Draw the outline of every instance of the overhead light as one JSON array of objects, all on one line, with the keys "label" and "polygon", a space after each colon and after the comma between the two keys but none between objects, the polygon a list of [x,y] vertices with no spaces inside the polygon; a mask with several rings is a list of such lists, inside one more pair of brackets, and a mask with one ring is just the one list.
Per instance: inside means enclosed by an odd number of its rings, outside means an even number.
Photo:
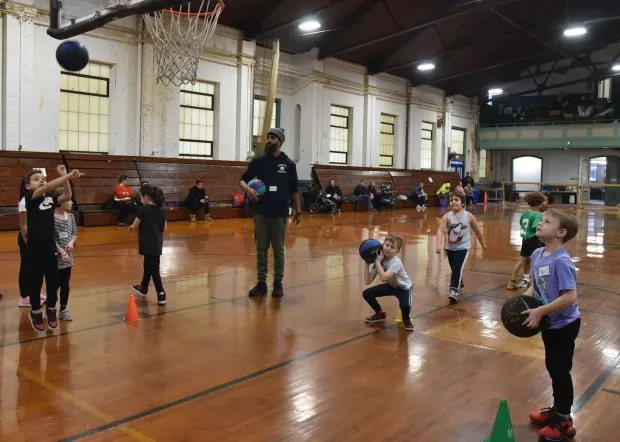
[{"label": "overhead light", "polygon": [[620,64],[617,64],[613,65],[612,69],[613,71],[620,72]]},{"label": "overhead light", "polygon": [[299,29],[303,31],[313,31],[318,29],[322,26],[321,25],[318,21],[314,20],[303,21],[299,26]]},{"label": "overhead light", "polygon": [[575,37],[584,35],[588,32],[587,31],[585,27],[571,27],[573,28],[569,28],[564,31],[564,36],[569,37]]},{"label": "overhead light", "polygon": [[425,63],[418,65],[417,69],[421,71],[429,71],[435,69],[435,65],[432,63]]},{"label": "overhead light", "polygon": [[491,95],[499,95],[503,94],[504,91],[500,88],[491,88],[493,89],[489,89],[488,93]]}]

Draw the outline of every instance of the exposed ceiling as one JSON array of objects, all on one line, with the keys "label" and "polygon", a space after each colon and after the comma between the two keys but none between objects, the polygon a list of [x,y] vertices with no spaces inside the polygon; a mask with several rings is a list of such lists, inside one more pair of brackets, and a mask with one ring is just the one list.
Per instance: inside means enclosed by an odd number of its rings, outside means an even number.
[{"label": "exposed ceiling", "polygon": [[[611,65],[620,55],[595,63],[590,60],[592,53],[620,40],[620,1],[616,0],[227,0],[225,9],[220,18],[220,23],[243,31],[246,37],[267,45],[275,38],[280,39],[282,51],[293,53],[304,53],[317,47],[321,58],[333,57],[368,67],[371,74],[384,72],[408,78],[413,86],[428,84],[445,90],[450,94],[462,94],[468,96],[486,95],[488,87],[513,82],[535,72],[545,77],[549,68],[540,68],[543,64],[563,60],[571,60],[568,69],[586,69],[586,79],[597,80],[608,76]],[[586,25],[587,35],[572,39],[564,37],[563,30],[573,24]],[[322,24],[318,31],[305,33],[298,28],[299,23],[312,17]],[[428,60],[437,66],[433,71],[420,72],[416,66]],[[548,86],[537,83],[536,89],[544,90]],[[566,71],[566,62],[562,62],[562,72]]]}]

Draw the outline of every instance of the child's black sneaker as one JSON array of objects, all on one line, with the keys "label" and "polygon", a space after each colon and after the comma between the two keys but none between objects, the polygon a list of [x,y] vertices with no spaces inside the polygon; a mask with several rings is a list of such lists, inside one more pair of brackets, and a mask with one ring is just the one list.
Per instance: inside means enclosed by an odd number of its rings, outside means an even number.
[{"label": "child's black sneaker", "polygon": [[29,314],[29,318],[32,326],[35,331],[40,332],[45,332],[46,328],[43,318],[43,314],[42,312],[36,313],[30,312]]},{"label": "child's black sneaker", "polygon": [[147,296],[149,290],[141,285],[133,284],[131,284],[131,288],[133,291],[133,292],[142,297]]},{"label": "child's black sneaker", "polygon": [[373,323],[384,322],[386,319],[386,313],[384,312],[378,312],[380,313],[375,313],[374,315],[365,318],[365,322],[369,323]]},{"label": "child's black sneaker", "polygon": [[283,292],[283,286],[281,281],[274,281],[273,289],[272,293],[272,297],[283,297],[284,293]]},{"label": "child's black sneaker", "polygon": [[159,292],[157,296],[158,301],[158,305],[165,305],[167,301],[166,294],[165,292]]},{"label": "child's black sneaker", "polygon": [[267,286],[265,282],[261,282],[259,281],[256,286],[249,291],[249,296],[252,297],[259,296],[263,296],[267,295],[268,290]]}]

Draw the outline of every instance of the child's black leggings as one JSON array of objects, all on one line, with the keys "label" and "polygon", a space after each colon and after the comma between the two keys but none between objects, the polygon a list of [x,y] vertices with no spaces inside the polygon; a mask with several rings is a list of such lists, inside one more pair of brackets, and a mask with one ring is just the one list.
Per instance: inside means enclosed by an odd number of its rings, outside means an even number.
[{"label": "child's black leggings", "polygon": [[27,283],[28,279],[26,260],[26,250],[27,246],[22,236],[21,231],[18,234],[18,245],[20,253],[20,264],[18,280],[19,280],[19,290],[21,298],[26,298],[28,295]]},{"label": "child's black leggings", "polygon": [[143,267],[144,271],[142,280],[141,285],[144,290],[147,290],[152,277],[157,293],[165,292],[164,290],[160,274],[160,256],[144,255],[144,262]]},{"label": "child's black leggings", "polygon": [[58,270],[59,279],[58,284],[59,282],[60,296],[60,306],[65,308],[68,304],[69,295],[70,291],[70,283],[71,273],[72,267],[68,267],[66,268]]},{"label": "child's black leggings", "polygon": [[464,286],[462,275],[463,273],[463,268],[467,259],[469,252],[468,248],[464,250],[446,250],[448,260],[452,271],[450,285],[450,291],[457,291],[461,290]]},{"label": "child's black leggings", "polygon": [[25,257],[27,274],[27,294],[30,298],[30,302],[33,310],[37,310],[41,307],[40,293],[43,283],[45,277],[47,298],[46,302],[47,308],[55,308],[57,301],[58,279],[58,262],[55,241],[29,239],[26,249]]}]

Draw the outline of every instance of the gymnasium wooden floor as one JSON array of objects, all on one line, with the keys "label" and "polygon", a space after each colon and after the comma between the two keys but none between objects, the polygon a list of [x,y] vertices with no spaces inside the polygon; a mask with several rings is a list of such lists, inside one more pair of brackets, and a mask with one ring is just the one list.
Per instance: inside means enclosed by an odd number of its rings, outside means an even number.
[{"label": "gymnasium wooden floor", "polygon": [[[247,290],[256,282],[251,220],[219,220],[213,223],[170,223],[161,264],[169,305],[158,307],[152,294],[139,308],[144,318],[135,326],[123,322],[131,282],[139,282],[142,267],[135,236],[118,227],[80,229],[69,305],[75,321],[61,324],[60,332],[37,336],[26,320],[27,309],[17,309],[18,256],[15,232],[0,233],[0,288],[5,297],[0,303],[0,441],[12,441],[353,441],[480,442],[489,436],[500,399],[507,398],[517,442],[536,441],[535,430],[528,426],[527,413],[551,402],[550,383],[545,369],[540,336],[526,340],[507,335],[498,319],[501,305],[510,294],[504,288],[519,250],[518,210],[479,206],[475,210],[490,248],[484,255],[477,244],[465,269],[466,298],[459,304],[450,308],[446,296],[449,269],[447,261],[433,252],[439,211],[435,207],[422,214],[411,209],[384,213],[345,213],[335,217],[305,215],[300,226],[289,228],[284,299],[249,300]],[[574,363],[576,441],[616,442],[620,418],[620,221],[617,215],[580,212],[581,232],[568,246],[578,271],[583,323]],[[402,257],[414,283],[414,333],[407,333],[389,321],[384,328],[370,328],[362,320],[370,311],[362,298],[362,263],[356,250],[361,240],[370,236],[382,239],[389,231],[404,237]],[[397,314],[397,300],[386,298],[382,303],[392,320]]]}]

